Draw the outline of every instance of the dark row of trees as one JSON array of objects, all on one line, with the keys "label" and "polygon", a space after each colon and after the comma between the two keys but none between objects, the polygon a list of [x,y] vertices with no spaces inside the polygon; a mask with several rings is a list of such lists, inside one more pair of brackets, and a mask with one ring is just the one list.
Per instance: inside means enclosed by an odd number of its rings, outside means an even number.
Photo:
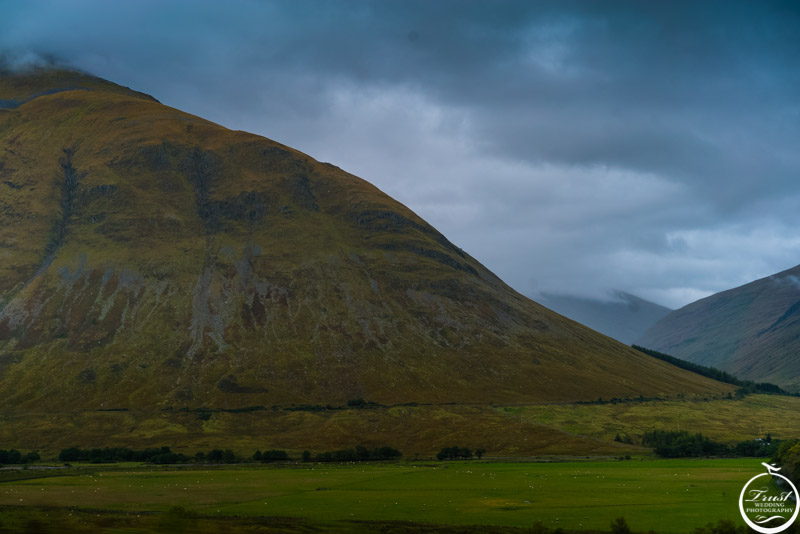
[{"label": "dark row of trees", "polygon": [[372,461],[393,460],[401,457],[402,453],[398,450],[387,446],[375,448],[370,450],[363,446],[358,446],[352,449],[345,449],[333,451],[322,452],[314,456],[308,451],[302,452],[302,462],[349,462]]},{"label": "dark row of trees", "polygon": [[691,433],[684,431],[653,430],[644,434],[642,440],[642,445],[652,447],[657,455],[668,458],[719,456],[774,457],[783,443],[779,440],[775,440],[768,434],[765,438],[740,442],[732,446],[713,441],[699,433]]},{"label": "dark row of trees", "polygon": [[75,447],[64,449],[59,453],[58,459],[63,462],[113,463],[120,462],[146,462],[158,464],[197,463],[236,463],[243,460],[231,450],[214,449],[206,453],[198,452],[192,457],[171,451],[170,447],[165,446],[158,448],[149,448],[142,450],[135,450],[123,447],[106,448],[82,449]]},{"label": "dark row of trees", "polygon": [[11,465],[28,464],[40,460],[40,456],[38,452],[30,452],[25,455],[14,449],[8,450],[4,450],[0,449],[0,465]]},{"label": "dark row of trees", "polygon": [[253,460],[265,463],[284,461],[289,459],[288,455],[285,451],[281,450],[267,450],[263,451],[257,450],[252,457]]},{"label": "dark row of trees", "polygon": [[727,446],[713,441],[699,433],[691,434],[686,431],[653,430],[644,434],[642,438],[642,445],[652,447],[655,453],[660,456],[669,458],[688,457],[715,456],[724,454],[727,450]]},{"label": "dark row of trees", "polygon": [[[242,462],[246,459],[237,455],[231,450],[214,449],[206,453],[201,451],[190,457],[180,453],[176,453],[165,447],[134,450],[125,447],[85,449],[74,447],[62,450],[57,458],[63,462],[113,463],[118,462],[146,462],[158,464],[200,463],[219,463],[226,464]],[[358,446],[354,448],[324,452],[314,455],[308,451],[304,451],[301,458],[303,462],[348,462],[393,460],[403,456],[400,451],[391,447],[378,447],[370,450],[363,446]],[[291,459],[285,450],[257,450],[249,459],[265,463],[287,461]],[[24,463],[18,459],[22,457],[17,451],[12,451],[14,461],[3,462],[2,453],[7,451],[0,451],[0,463]],[[29,453],[29,456],[36,454],[34,461],[40,459],[37,453]]]},{"label": "dark row of trees", "polygon": [[788,477],[796,483],[800,482],[800,440],[795,439],[791,440],[785,440],[780,443],[777,450],[773,456],[774,462],[781,466],[781,474]]},{"label": "dark row of trees", "polygon": [[[465,447],[454,446],[442,448],[437,455],[437,459],[441,461],[445,460],[468,459],[473,457],[473,453],[471,449]],[[480,459],[486,451],[482,447],[475,450],[475,455]]]},{"label": "dark row of trees", "polygon": [[632,348],[678,367],[715,380],[737,386],[740,388],[736,393],[737,397],[741,397],[748,394],[757,393],[761,393],[794,396],[798,396],[784,390],[775,384],[763,382],[759,383],[747,380],[742,380],[724,371],[713,367],[700,365],[684,360],[637,345],[632,345]]}]

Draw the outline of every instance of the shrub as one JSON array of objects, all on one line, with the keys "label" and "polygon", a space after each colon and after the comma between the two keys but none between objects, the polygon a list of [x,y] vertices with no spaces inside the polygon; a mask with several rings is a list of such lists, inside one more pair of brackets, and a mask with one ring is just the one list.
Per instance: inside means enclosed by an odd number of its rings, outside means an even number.
[{"label": "shrub", "polygon": [[631,534],[631,531],[624,517],[619,517],[612,521],[610,525],[610,530],[611,534]]},{"label": "shrub", "polygon": [[23,458],[21,453],[16,450],[13,449],[9,450],[0,450],[0,464],[18,464],[23,463]]}]

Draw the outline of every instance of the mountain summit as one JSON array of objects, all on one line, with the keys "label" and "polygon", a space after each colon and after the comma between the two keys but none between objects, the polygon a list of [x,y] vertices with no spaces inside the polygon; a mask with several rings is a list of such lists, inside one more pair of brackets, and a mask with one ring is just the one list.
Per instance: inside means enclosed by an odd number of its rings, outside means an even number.
[{"label": "mountain summit", "polygon": [[354,398],[383,403],[464,403],[568,401],[640,395],[719,392],[725,387],[642,354],[556,314],[517,293],[409,209],[361,179],[274,141],[223,127],[163,105],[146,95],[79,72],[41,70],[0,77],[0,390],[4,411],[190,408],[233,408],[257,405],[340,404]]}]

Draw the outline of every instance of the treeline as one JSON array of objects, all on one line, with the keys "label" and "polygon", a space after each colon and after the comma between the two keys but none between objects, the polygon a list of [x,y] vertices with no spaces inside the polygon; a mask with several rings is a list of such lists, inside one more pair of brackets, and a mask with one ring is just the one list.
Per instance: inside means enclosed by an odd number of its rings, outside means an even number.
[{"label": "treeline", "polygon": [[781,440],[772,439],[769,434],[763,439],[740,442],[731,446],[711,440],[700,433],[691,433],[684,431],[653,430],[644,434],[642,438],[642,445],[652,447],[655,454],[667,458],[699,457],[714,456],[769,457],[776,455],[782,444]]},{"label": "treeline", "polygon": [[149,448],[142,450],[135,450],[123,447],[113,447],[86,449],[75,447],[67,448],[60,451],[58,459],[63,462],[115,463],[120,462],[144,462],[162,464],[188,463],[194,461],[204,461],[220,463],[233,463],[240,460],[231,450],[224,451],[217,449],[213,450],[208,453],[199,452],[193,457],[171,451],[170,447],[165,446],[156,448]]},{"label": "treeline", "polygon": [[25,455],[14,449],[8,450],[0,450],[0,465],[15,465],[32,463],[41,459],[38,452],[30,452]]},{"label": "treeline", "polygon": [[282,461],[287,461],[289,458],[287,453],[283,450],[266,450],[264,451],[256,450],[252,457],[253,460],[265,463],[275,462]]},{"label": "treeline", "polygon": [[728,449],[725,445],[713,441],[699,433],[691,434],[686,431],[676,431],[654,430],[644,434],[642,438],[642,445],[652,447],[657,455],[668,458],[710,456],[722,455]]},{"label": "treeline", "polygon": [[[122,462],[144,462],[158,464],[206,463],[233,464],[249,460],[239,456],[231,450],[214,449],[206,453],[201,451],[192,456],[173,452],[170,448],[165,447],[136,450],[123,447],[86,449],[75,447],[64,449],[59,453],[58,459],[63,462],[113,463]],[[305,462],[351,462],[393,460],[403,456],[400,451],[391,447],[378,447],[371,450],[361,446],[355,448],[324,452],[313,455],[308,451],[303,452],[301,460]],[[248,459],[264,463],[287,461],[292,460],[285,450],[258,450]],[[20,454],[13,450],[15,460]],[[37,455],[33,461],[40,460],[37,453],[28,453]],[[5,463],[23,463],[18,460]],[[0,450],[0,464],[3,458]]]},{"label": "treeline", "polygon": [[637,345],[632,345],[632,348],[656,358],[681,368],[712,379],[737,386],[740,388],[736,393],[737,397],[755,393],[761,393],[791,396],[799,396],[785,390],[774,384],[765,382],[759,383],[747,380],[742,380],[729,373],[713,367],[700,365],[684,360]]},{"label": "treeline", "polygon": [[[468,459],[473,457],[473,453],[471,449],[465,447],[454,446],[442,448],[437,454],[437,459],[441,461],[445,460]],[[481,448],[475,449],[475,455],[480,459],[486,451]]]},{"label": "treeline", "polygon": [[800,440],[794,439],[792,440],[786,440],[780,443],[777,451],[773,457],[776,463],[780,465],[782,469],[780,473],[790,478],[797,484],[800,479]]},{"label": "treeline", "polygon": [[375,448],[370,450],[363,446],[358,446],[352,449],[344,449],[340,450],[323,452],[314,456],[308,451],[302,452],[302,461],[305,462],[351,462],[372,461],[393,460],[401,457],[402,453],[398,450],[387,446]]}]

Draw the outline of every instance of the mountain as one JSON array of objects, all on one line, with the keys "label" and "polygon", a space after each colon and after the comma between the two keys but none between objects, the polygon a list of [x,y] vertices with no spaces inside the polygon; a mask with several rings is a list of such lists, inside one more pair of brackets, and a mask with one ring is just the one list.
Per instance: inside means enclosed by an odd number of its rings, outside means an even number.
[{"label": "mountain", "polygon": [[[0,76],[0,415],[16,419],[20,433],[35,428],[31,414],[85,413],[110,410],[160,414],[203,410],[282,409],[295,406],[341,406],[356,398],[377,404],[524,403],[636,396],[711,395],[727,391],[728,387],[651,358],[556,314],[516,292],[417,215],[364,180],[269,139],[223,127],[163,105],[151,97],[80,72],[41,70]],[[158,432],[173,433],[174,419]],[[97,423],[100,432],[109,432],[109,423]]]},{"label": "mountain", "polygon": [[543,293],[538,301],[548,308],[628,345],[632,344],[647,330],[671,311],[670,309],[623,291],[612,291],[608,300],[548,293]]},{"label": "mountain", "polygon": [[711,366],[733,373],[739,378],[770,382],[791,390],[800,390],[800,313],[800,265],[780,273],[702,299],[673,312],[653,326],[638,340],[637,344],[703,365]]}]

